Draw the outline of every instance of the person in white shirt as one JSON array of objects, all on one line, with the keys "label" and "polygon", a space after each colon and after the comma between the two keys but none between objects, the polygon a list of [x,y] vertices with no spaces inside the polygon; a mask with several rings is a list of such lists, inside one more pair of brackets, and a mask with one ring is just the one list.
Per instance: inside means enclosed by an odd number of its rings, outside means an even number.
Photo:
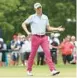
[{"label": "person in white shirt", "polygon": [[57,63],[57,57],[58,51],[58,47],[60,43],[59,39],[57,38],[61,35],[58,33],[51,33],[49,41],[50,43],[51,48],[50,49],[52,60],[56,65]]},{"label": "person in white shirt", "polygon": [[44,65],[44,53],[42,48],[41,47],[40,45],[37,51],[37,65]]},{"label": "person in white shirt", "polygon": [[29,57],[31,50],[31,38],[27,38],[25,42],[25,64],[27,67],[27,64]]},{"label": "person in white shirt", "polygon": [[24,66],[25,65],[24,60],[25,62],[25,42],[26,38],[25,35],[21,35],[20,40],[21,38],[20,44],[21,42],[21,47],[19,51],[22,64],[20,65]]},{"label": "person in white shirt", "polygon": [[[64,31],[64,28],[60,27],[54,28],[56,27],[51,27],[49,23],[48,17],[42,13],[42,5],[40,3],[36,3],[35,2],[34,7],[36,13],[30,16],[29,17],[29,18],[25,20],[22,24],[22,26],[24,30],[29,36],[32,35],[31,44],[31,51],[30,56],[28,60],[27,73],[29,76],[32,76],[32,72],[31,74],[33,63],[34,63],[34,59],[38,48],[40,45],[42,47],[46,57],[46,61],[53,76],[54,75],[61,73],[60,72],[55,70],[55,68],[54,63],[53,63],[51,58],[50,53],[49,47],[48,38],[45,34],[46,34],[46,29],[49,31],[57,30],[60,31]],[[31,28],[31,32],[29,32],[27,28],[27,24],[30,24]]]},{"label": "person in white shirt", "polygon": [[73,53],[72,51],[73,59],[70,63],[72,64],[76,64],[77,58],[77,42],[75,36],[71,36],[71,42],[74,46]]}]

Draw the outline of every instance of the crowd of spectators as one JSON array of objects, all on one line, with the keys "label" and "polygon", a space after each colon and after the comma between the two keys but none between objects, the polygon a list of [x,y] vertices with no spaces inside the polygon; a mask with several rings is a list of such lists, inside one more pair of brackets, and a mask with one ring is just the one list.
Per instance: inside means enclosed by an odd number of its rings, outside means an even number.
[{"label": "crowd of spectators", "polygon": [[[31,48],[31,37],[27,36],[27,38],[25,35],[19,34],[17,35],[13,35],[13,37],[11,41],[7,44],[4,42],[3,38],[0,38],[0,66],[11,66],[20,65],[27,66],[27,62],[30,54]],[[48,36],[50,51],[52,60],[56,65],[58,62],[58,54],[60,53],[62,57],[63,63],[65,64],[69,63],[70,64],[76,64],[77,56],[77,52],[76,54],[77,48],[77,42],[75,36],[72,36],[68,35],[62,40],[64,41],[60,41],[59,38],[60,34],[58,33],[53,33],[49,36]],[[37,57],[34,63],[35,64],[39,65],[43,65],[46,64],[45,60],[45,56],[43,50],[41,46],[39,46],[37,53]]]}]

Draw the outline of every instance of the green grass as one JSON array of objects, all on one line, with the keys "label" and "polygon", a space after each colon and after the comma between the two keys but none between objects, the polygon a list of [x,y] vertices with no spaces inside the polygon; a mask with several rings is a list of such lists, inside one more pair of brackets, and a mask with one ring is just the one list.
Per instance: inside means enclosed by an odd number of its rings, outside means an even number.
[{"label": "green grass", "polygon": [[56,65],[56,69],[60,71],[60,74],[54,77],[53,75],[52,77],[49,69],[47,65],[40,66],[34,65],[33,68],[33,72],[32,70],[33,76],[31,77],[27,76],[26,71],[26,67],[22,66],[14,66],[16,67],[12,66],[4,67],[0,67],[0,78],[76,78],[76,65],[67,64],[65,65],[63,64],[61,55],[59,53],[58,58],[58,64]]},{"label": "green grass", "polygon": [[[44,66],[37,66],[37,65],[33,66],[33,71],[32,71],[34,76],[32,78],[41,78],[42,77],[42,78],[54,78],[57,77],[57,78],[76,78],[76,65],[70,65],[71,64],[63,65],[63,64],[58,64],[58,65],[56,65],[57,70],[59,70],[60,71],[60,74],[56,76],[55,77],[51,76],[51,74],[47,65],[44,65]],[[11,78],[11,77],[13,78],[14,77],[14,78],[21,77],[22,78],[22,77],[29,78],[29,76],[26,75],[26,67],[23,66],[16,66],[14,67],[14,66],[9,66],[9,67],[0,67],[0,78],[2,78],[2,77],[7,77],[7,78],[10,77]],[[31,77],[30,78],[31,78]]]}]

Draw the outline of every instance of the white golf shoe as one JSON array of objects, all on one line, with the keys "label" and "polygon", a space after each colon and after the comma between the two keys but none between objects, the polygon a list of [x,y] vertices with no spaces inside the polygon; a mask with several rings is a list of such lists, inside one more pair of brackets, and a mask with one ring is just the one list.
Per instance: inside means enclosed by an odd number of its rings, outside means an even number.
[{"label": "white golf shoe", "polygon": [[61,72],[54,70],[50,72],[52,73],[51,74],[54,76],[59,74]]},{"label": "white golf shoe", "polygon": [[27,75],[29,76],[33,76],[32,72],[31,71],[27,71]]}]

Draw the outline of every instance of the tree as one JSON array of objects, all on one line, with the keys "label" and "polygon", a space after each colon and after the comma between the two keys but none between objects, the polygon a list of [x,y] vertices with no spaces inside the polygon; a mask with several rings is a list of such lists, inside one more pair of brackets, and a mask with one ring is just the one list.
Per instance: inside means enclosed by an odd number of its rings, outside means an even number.
[{"label": "tree", "polygon": [[[39,1],[35,0],[0,0],[0,27],[2,28],[3,32],[3,38],[6,40],[11,39],[13,34],[16,33],[20,32],[24,34],[26,33],[23,30],[21,26],[22,22],[30,15],[34,13],[33,6],[35,2],[40,2],[42,4],[43,8],[43,12],[47,15],[48,15],[50,22],[51,25],[56,27],[60,25],[62,25],[66,28],[65,32],[62,33],[62,37],[61,38],[65,36],[67,34],[76,35],[76,20],[75,22],[76,16],[76,0],[37,0]],[[69,21],[68,23],[67,19],[71,19],[70,23]],[[7,34],[10,36],[6,37],[6,35]]]}]

